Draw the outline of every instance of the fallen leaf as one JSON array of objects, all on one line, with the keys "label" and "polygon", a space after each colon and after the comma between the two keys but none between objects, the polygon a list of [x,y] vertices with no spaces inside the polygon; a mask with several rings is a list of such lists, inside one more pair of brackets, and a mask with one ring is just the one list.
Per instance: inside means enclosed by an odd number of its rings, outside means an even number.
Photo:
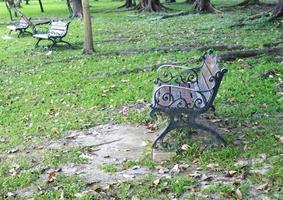
[{"label": "fallen leaf", "polygon": [[50,172],[48,176],[48,183],[51,183],[55,181],[56,177],[56,174],[57,176],[55,169],[54,171]]},{"label": "fallen leaf", "polygon": [[200,178],[202,174],[200,172],[196,171],[196,172],[188,175],[189,177],[196,178]]},{"label": "fallen leaf", "polygon": [[131,168],[134,170],[140,169],[140,166],[138,165],[134,166]]},{"label": "fallen leaf", "polygon": [[139,200],[139,198],[135,196],[132,196],[131,200]]},{"label": "fallen leaf", "polygon": [[7,198],[12,197],[16,197],[16,193],[11,192],[7,192],[5,196]]},{"label": "fallen leaf", "polygon": [[7,152],[10,154],[18,152],[20,150],[18,148],[14,148],[12,149],[11,149]]},{"label": "fallen leaf", "polygon": [[199,163],[199,159],[195,159],[191,162],[195,164]]},{"label": "fallen leaf", "polygon": [[6,142],[6,139],[4,137],[0,137],[0,142],[2,143]]},{"label": "fallen leaf", "polygon": [[207,165],[207,168],[213,170],[219,166],[220,165],[213,163],[211,163]]},{"label": "fallen leaf", "polygon": [[228,192],[227,191],[225,196],[228,198],[232,198],[233,194],[233,192],[231,191]]},{"label": "fallen leaf", "polygon": [[229,171],[226,173],[226,177],[234,177],[234,175],[238,172],[236,171],[230,170],[232,171]]},{"label": "fallen leaf", "polygon": [[260,185],[255,188],[258,190],[266,190],[268,187],[268,183],[266,183],[261,185]]},{"label": "fallen leaf", "polygon": [[180,171],[179,164],[175,164],[173,168],[172,168],[170,172],[173,173],[179,173]]},{"label": "fallen leaf", "polygon": [[127,174],[123,174],[123,177],[126,178],[135,178],[135,175]]},{"label": "fallen leaf", "polygon": [[169,169],[162,167],[164,168],[160,168],[158,172],[160,174],[164,174],[169,172]]},{"label": "fallen leaf", "polygon": [[205,173],[202,177],[202,181],[209,181],[213,180],[213,177],[211,176],[206,176]]},{"label": "fallen leaf", "polygon": [[241,200],[243,199],[243,196],[240,190],[238,189],[240,188],[238,188],[235,193],[236,193],[238,199]]},{"label": "fallen leaf", "polygon": [[184,151],[189,149],[189,145],[187,144],[183,144],[185,145],[182,145],[181,149],[184,150]]},{"label": "fallen leaf", "polygon": [[60,195],[60,196],[59,200],[64,200],[64,191],[62,191]]},{"label": "fallen leaf", "polygon": [[153,181],[153,183],[156,187],[160,182],[160,179],[157,179]]}]

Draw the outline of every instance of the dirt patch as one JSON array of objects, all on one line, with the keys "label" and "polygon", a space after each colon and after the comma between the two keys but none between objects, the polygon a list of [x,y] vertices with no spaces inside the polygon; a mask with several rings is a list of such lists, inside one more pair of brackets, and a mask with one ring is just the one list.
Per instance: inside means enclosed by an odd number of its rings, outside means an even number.
[{"label": "dirt patch", "polygon": [[73,164],[69,164],[61,166],[63,175],[78,175],[84,178],[87,184],[95,183],[99,183],[102,185],[106,185],[112,182],[116,182],[122,180],[135,178],[146,173],[148,171],[144,168],[138,168],[130,169],[115,173],[110,173],[104,172],[101,168],[102,165],[111,163],[120,164],[126,160],[135,160],[139,158],[145,149],[148,140],[152,140],[155,134],[149,133],[145,126],[113,125],[102,125],[83,131],[71,131],[66,137],[60,141],[54,142],[50,142],[47,146],[47,148],[54,149],[59,149],[73,147],[91,147],[95,153],[89,154],[87,153],[83,155],[90,161],[86,164],[81,164],[77,165]]},{"label": "dirt patch", "polygon": [[[136,179],[150,172],[146,167],[137,166],[124,170],[119,170],[116,172],[107,172],[102,169],[102,165],[111,164],[119,166],[126,160],[138,160],[146,148],[148,140],[153,140],[155,134],[150,132],[145,126],[119,125],[101,125],[92,128],[80,131],[70,131],[61,139],[33,145],[31,147],[19,152],[22,156],[27,157],[34,154],[40,154],[40,158],[45,154],[34,147],[40,147],[40,149],[45,149],[45,152],[49,150],[58,150],[76,147],[91,149],[92,153],[85,152],[81,155],[89,161],[87,163],[81,164],[68,163],[57,168],[58,173],[70,176],[78,176],[85,180],[86,185],[90,185],[98,184],[101,186],[106,186],[110,184],[132,179]],[[42,185],[42,183],[47,182],[50,172],[54,170],[45,165],[46,170],[43,171],[36,183],[26,188],[20,189],[12,193],[27,198],[38,192],[38,185]]]}]

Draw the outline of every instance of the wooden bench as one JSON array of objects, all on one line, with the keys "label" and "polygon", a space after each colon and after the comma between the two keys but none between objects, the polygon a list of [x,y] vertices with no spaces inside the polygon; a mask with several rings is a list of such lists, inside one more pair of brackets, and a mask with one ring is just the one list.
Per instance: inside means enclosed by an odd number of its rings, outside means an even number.
[{"label": "wooden bench", "polygon": [[30,18],[28,18],[25,16],[21,16],[19,21],[8,25],[7,28],[8,30],[9,28],[9,33],[10,35],[13,31],[18,32],[19,32],[18,37],[19,37],[25,33],[31,34],[32,36],[32,32],[29,32],[27,29],[33,26],[33,25],[30,20]]},{"label": "wooden bench", "polygon": [[50,49],[54,49],[52,48],[58,43],[64,43],[68,45],[69,47],[73,47],[72,46],[69,42],[64,41],[63,38],[67,35],[69,27],[69,23],[71,22],[56,21],[52,21],[54,22],[51,22],[51,25],[47,33],[39,34],[34,34],[33,37],[38,39],[38,40],[35,45],[35,47],[38,47],[40,41],[44,40],[48,40],[52,41],[52,45],[48,48]]},{"label": "wooden bench", "polygon": [[[24,34],[27,33],[31,35],[35,34],[38,32],[36,28],[36,26],[45,24],[49,24],[50,22],[50,20],[33,20],[32,22],[31,18],[30,18],[26,16],[19,10],[15,8],[12,9],[20,16],[20,20],[17,22],[12,23],[7,26],[7,29],[9,29],[9,33],[10,35],[13,31],[18,32],[19,32],[18,37],[19,37]],[[31,30],[31,32],[27,30],[30,28]]]},{"label": "wooden bench", "polygon": [[195,128],[204,130],[210,133],[225,147],[225,141],[215,130],[200,123],[196,122],[196,118],[201,114],[206,112],[210,109],[214,110],[214,106],[213,103],[218,91],[221,82],[224,75],[227,71],[227,69],[221,69],[217,57],[212,55],[212,51],[208,51],[201,59],[201,66],[194,68],[189,68],[184,66],[166,65],[161,66],[158,70],[158,77],[155,82],[154,91],[151,107],[152,110],[150,114],[153,118],[157,112],[161,112],[166,113],[169,117],[169,123],[165,129],[155,140],[152,147],[156,147],[157,142],[165,137],[167,133],[168,133],[174,129],[181,128]]}]

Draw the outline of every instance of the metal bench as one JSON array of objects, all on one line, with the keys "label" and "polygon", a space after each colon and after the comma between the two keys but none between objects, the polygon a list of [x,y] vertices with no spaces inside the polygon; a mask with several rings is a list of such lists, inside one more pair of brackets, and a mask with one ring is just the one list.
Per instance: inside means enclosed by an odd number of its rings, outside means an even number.
[{"label": "metal bench", "polygon": [[221,69],[217,57],[212,55],[212,51],[208,51],[201,59],[201,66],[194,68],[189,68],[184,66],[166,65],[161,66],[158,70],[158,77],[155,82],[154,91],[151,107],[152,110],[150,114],[153,118],[157,112],[161,112],[166,113],[169,117],[169,123],[165,129],[155,140],[153,144],[153,149],[159,140],[163,140],[167,133],[178,128],[194,128],[201,129],[210,133],[224,146],[227,145],[225,141],[215,130],[196,121],[197,117],[201,114],[206,112],[210,109],[215,110],[213,103],[218,91],[221,82],[224,75],[227,71],[227,69]]},{"label": "metal bench", "polygon": [[[18,32],[19,32],[18,37],[19,37],[24,34],[27,33],[31,35],[38,33],[37,29],[36,31],[36,26],[45,24],[49,24],[50,22],[50,20],[30,20],[32,19],[26,16],[19,10],[15,8],[12,9],[18,14],[16,15],[20,16],[20,20],[17,22],[11,23],[6,27],[9,29],[9,33],[10,35],[13,31]],[[27,30],[30,28],[31,30],[31,32]]]},{"label": "metal bench", "polygon": [[52,48],[58,43],[64,43],[68,45],[69,47],[73,47],[72,46],[69,42],[63,40],[63,38],[67,35],[69,27],[69,23],[71,22],[55,21],[52,22],[48,32],[46,33],[38,34],[34,34],[33,37],[38,39],[38,40],[35,45],[35,47],[38,47],[40,41],[44,40],[48,40],[52,41],[52,45],[48,48],[50,49],[54,49]]},{"label": "metal bench", "polygon": [[7,28],[8,30],[9,28],[9,33],[10,35],[13,31],[18,32],[19,32],[18,37],[19,37],[25,33],[31,34],[32,36],[32,32],[27,31],[27,30],[29,27],[33,27],[34,25],[31,23],[30,18],[25,17],[27,16],[21,16],[19,21],[8,25]]}]

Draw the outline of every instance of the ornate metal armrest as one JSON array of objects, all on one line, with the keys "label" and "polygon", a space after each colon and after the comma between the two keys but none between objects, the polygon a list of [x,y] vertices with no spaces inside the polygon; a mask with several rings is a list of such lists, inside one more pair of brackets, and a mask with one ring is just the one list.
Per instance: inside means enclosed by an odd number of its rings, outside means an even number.
[{"label": "ornate metal armrest", "polygon": [[171,65],[162,65],[157,69],[158,74],[157,78],[155,82],[157,84],[177,84],[186,83],[190,82],[193,83],[198,81],[197,76],[198,78],[198,73],[202,66],[191,68],[185,66]]}]

